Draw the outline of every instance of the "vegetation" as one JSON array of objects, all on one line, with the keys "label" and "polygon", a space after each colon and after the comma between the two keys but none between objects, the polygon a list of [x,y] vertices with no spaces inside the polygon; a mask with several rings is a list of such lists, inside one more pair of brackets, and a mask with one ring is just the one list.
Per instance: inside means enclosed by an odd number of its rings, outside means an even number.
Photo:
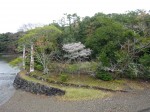
[{"label": "vegetation", "polygon": [[24,32],[19,32],[12,34],[14,33],[8,33],[10,32],[6,33],[0,34],[0,53],[17,53],[18,52],[17,48],[18,44],[18,42],[17,42],[20,37],[23,33]]},{"label": "vegetation", "polygon": [[[93,86],[109,89],[116,90],[123,90],[130,89],[137,90],[141,89],[140,90],[147,86],[147,84],[143,82],[141,82],[134,80],[122,79],[107,81],[99,80],[99,79],[92,76],[86,75],[75,75],[67,74],[63,74],[55,75],[57,74],[45,75],[41,75],[42,73],[38,71],[36,71],[29,74],[29,76],[30,76],[37,79],[47,80],[47,82],[52,82],[50,81],[56,82],[56,81],[61,83],[62,82],[70,84],[84,85]],[[65,77],[65,81],[62,81],[62,77]],[[54,85],[58,85],[60,84],[56,84]]]},{"label": "vegetation", "polygon": [[61,74],[60,77],[60,79],[62,82],[66,82],[68,79],[68,75],[66,74]]},{"label": "vegetation", "polygon": [[80,88],[61,88],[66,91],[67,91],[65,95],[63,97],[59,97],[60,99],[65,100],[90,100],[94,99],[107,97],[111,95],[111,93],[104,92],[97,90],[84,89]]},{"label": "vegetation", "polygon": [[97,70],[96,77],[99,79],[101,79],[105,81],[109,81],[112,80],[112,75],[109,73],[103,70],[99,70],[98,72]]},{"label": "vegetation", "polygon": [[[53,23],[46,26],[34,26],[34,28],[30,28],[26,29],[22,32],[18,32],[19,37],[17,37],[18,42],[17,44],[15,39],[12,43],[10,38],[17,34],[7,35],[9,34],[0,34],[0,50],[5,52],[8,48],[12,48],[16,50],[17,46],[19,52],[23,52],[22,66],[25,69],[29,68],[30,73],[36,70],[43,71],[41,76],[55,74],[67,74],[78,75],[82,74],[89,75],[100,80],[108,81],[121,78],[141,79],[150,80],[150,17],[150,13],[143,10],[137,10],[135,11],[130,11],[124,14],[108,14],[98,13],[91,17],[85,17],[82,21],[77,14],[65,14],[60,23]],[[66,76],[62,75],[61,78],[62,81],[67,81]],[[6,42],[9,42],[8,46],[6,48]],[[16,47],[11,47],[14,45]]]},{"label": "vegetation", "polygon": [[10,63],[9,64],[14,67],[16,66],[20,66],[21,61],[22,63],[22,58],[18,57],[18,58],[13,59],[15,60],[10,61]]}]

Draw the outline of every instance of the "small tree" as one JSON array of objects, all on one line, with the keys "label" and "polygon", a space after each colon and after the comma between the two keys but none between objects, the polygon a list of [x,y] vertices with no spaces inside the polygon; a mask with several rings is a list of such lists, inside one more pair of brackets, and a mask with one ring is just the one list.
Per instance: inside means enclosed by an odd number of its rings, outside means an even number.
[{"label": "small tree", "polygon": [[71,60],[79,59],[84,58],[84,59],[88,58],[89,55],[91,55],[91,50],[90,49],[86,49],[84,45],[80,42],[76,43],[74,43],[64,44],[62,48],[63,48],[63,50],[67,52],[67,55],[64,56]]},{"label": "small tree", "polygon": [[32,29],[32,30],[27,31],[25,35],[22,36],[22,39],[21,37],[19,41],[20,45],[24,46],[23,47],[23,67],[25,70],[25,56],[26,46],[30,46],[31,49],[30,50],[31,55],[30,56],[30,72],[33,72],[34,70],[34,43],[36,39],[36,32],[37,30],[36,29]]},{"label": "small tree", "polygon": [[33,41],[35,37],[35,28],[39,26],[43,26],[41,25],[34,24],[28,23],[30,24],[25,24],[21,27],[20,27],[18,31],[19,31],[23,32],[22,37],[19,39],[18,44],[19,42],[19,47],[21,47],[23,51],[22,62],[23,69],[27,68],[25,66],[25,62],[26,58],[25,60],[26,56],[26,48],[29,44],[31,47],[31,55],[30,68],[30,72],[34,71],[34,63],[33,50],[34,52],[33,45]]}]

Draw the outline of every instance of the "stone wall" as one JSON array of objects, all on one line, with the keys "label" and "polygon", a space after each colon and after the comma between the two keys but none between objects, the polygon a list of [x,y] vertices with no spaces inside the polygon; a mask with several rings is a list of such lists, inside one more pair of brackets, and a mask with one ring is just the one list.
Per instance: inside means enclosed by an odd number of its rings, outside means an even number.
[{"label": "stone wall", "polygon": [[16,89],[19,89],[29,92],[36,94],[42,94],[50,96],[53,95],[64,95],[65,93],[66,92],[57,88],[51,87],[44,85],[43,85],[39,83],[35,83],[31,81],[28,81],[24,79],[18,74],[15,79],[13,84]]}]

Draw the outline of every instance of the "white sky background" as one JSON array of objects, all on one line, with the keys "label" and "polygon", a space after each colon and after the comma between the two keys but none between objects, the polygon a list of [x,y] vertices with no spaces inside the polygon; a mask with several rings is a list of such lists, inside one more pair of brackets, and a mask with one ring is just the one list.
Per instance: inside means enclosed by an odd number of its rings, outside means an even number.
[{"label": "white sky background", "polygon": [[150,10],[150,0],[0,0],[0,33],[11,32],[17,32],[18,29],[24,24],[32,23],[35,24],[35,23],[48,24],[52,22],[54,20],[58,20],[62,17],[64,13],[73,14],[71,13],[76,13],[80,16],[82,17],[87,16],[92,16],[96,13],[98,12],[109,13],[123,13],[126,11],[139,9]]}]

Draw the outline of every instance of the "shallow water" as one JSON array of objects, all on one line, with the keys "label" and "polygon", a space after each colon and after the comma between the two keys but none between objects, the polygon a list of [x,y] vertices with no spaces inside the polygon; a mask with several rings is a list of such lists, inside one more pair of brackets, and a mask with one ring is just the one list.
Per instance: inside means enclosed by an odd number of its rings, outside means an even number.
[{"label": "shallow water", "polygon": [[14,93],[15,91],[14,87],[13,86],[13,82],[17,73],[18,71],[19,73],[19,69],[18,68],[14,68],[9,65],[8,62],[2,59],[0,59],[0,105],[1,105],[8,101]]}]

